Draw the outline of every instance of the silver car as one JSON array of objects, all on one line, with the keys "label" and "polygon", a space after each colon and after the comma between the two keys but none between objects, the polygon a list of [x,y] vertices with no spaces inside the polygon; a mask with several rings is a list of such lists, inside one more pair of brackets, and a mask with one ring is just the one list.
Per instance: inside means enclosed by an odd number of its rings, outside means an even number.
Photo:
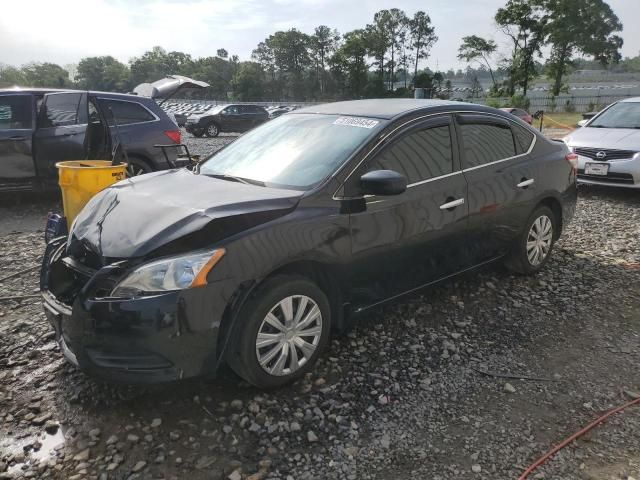
[{"label": "silver car", "polygon": [[564,138],[565,142],[578,157],[578,182],[583,183],[634,188],[640,188],[640,96],[613,103],[581,127]]}]

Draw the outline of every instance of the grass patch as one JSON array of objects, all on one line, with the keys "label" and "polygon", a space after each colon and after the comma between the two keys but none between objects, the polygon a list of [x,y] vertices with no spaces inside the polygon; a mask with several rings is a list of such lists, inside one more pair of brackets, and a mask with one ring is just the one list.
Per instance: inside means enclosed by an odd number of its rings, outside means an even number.
[{"label": "grass patch", "polygon": [[[577,127],[577,122],[583,119],[581,113],[565,113],[559,112],[557,113],[545,113],[544,118],[544,122],[543,124],[544,128],[562,128],[565,126],[572,129]],[[533,125],[539,128],[539,120],[534,119]]]}]

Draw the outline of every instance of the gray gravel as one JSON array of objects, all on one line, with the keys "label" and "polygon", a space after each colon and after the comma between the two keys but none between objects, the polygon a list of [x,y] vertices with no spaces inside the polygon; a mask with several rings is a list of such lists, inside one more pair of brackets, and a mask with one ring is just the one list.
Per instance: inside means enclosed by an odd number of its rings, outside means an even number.
[{"label": "gray gravel", "polygon": [[[513,479],[553,445],[593,420],[600,412],[627,401],[627,392],[640,391],[640,246],[640,192],[581,187],[579,211],[544,271],[535,277],[518,277],[495,265],[435,287],[359,318],[349,334],[334,339],[313,374],[293,386],[270,392],[255,391],[225,368],[216,381],[193,380],[170,386],[140,387],[109,385],[89,378],[63,362],[37,298],[0,301],[0,478],[263,479]],[[615,417],[563,451],[530,478],[565,479],[626,479],[640,476],[640,407]],[[37,263],[43,248],[41,231],[0,235],[0,279]],[[1,296],[37,294],[36,271],[0,282]],[[184,139],[204,154],[229,139],[191,139]],[[540,378],[532,381],[491,376],[495,373]],[[11,219],[0,218],[3,231],[12,231]]]}]

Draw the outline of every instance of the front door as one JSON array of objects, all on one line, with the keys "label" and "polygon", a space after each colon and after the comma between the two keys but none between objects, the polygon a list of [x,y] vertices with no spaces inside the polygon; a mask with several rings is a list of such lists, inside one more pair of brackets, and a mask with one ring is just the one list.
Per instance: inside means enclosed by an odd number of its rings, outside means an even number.
[{"label": "front door", "polygon": [[45,95],[43,103],[39,113],[37,127],[34,139],[34,148],[36,163],[40,175],[54,180],[58,177],[54,163],[69,160],[86,160],[86,136],[88,117],[87,93],[83,92],[66,92],[64,93],[54,93]]},{"label": "front door", "polygon": [[35,165],[32,156],[32,141],[34,108],[33,97],[29,94],[9,94],[0,96],[0,184],[28,181],[36,176]]},{"label": "front door", "polygon": [[225,108],[221,113],[223,117],[222,128],[224,131],[231,132],[240,132],[244,131],[243,127],[243,123],[242,114],[238,105],[232,105]]},{"label": "front door", "polygon": [[361,175],[372,170],[393,170],[407,177],[408,187],[404,193],[396,196],[366,196],[364,210],[350,215],[353,263],[353,296],[355,309],[381,301],[453,274],[469,266],[469,260],[465,254],[465,236],[467,225],[466,182],[459,168],[452,120],[448,115],[417,123],[396,136],[351,176],[350,180],[357,182]]}]

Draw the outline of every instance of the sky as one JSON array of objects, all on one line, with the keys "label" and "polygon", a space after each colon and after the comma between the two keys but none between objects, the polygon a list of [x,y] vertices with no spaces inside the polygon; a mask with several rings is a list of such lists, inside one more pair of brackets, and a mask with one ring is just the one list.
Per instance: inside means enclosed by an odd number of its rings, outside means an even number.
[{"label": "sky", "polygon": [[[335,28],[342,33],[362,27],[371,22],[376,11],[387,8],[401,8],[409,15],[420,9],[429,13],[439,39],[424,66],[441,70],[465,68],[456,58],[461,37],[473,34],[492,38],[506,49],[507,45],[503,35],[497,30],[493,17],[497,9],[505,4],[505,0],[281,0],[21,0],[3,2],[0,18],[0,63],[19,65],[30,62],[52,62],[64,65],[77,63],[84,56],[111,55],[124,62],[158,45],[169,51],[175,50],[189,53],[194,57],[214,56],[217,49],[224,48],[231,54],[238,54],[242,60],[248,60],[255,46],[275,31],[296,28],[306,33],[312,33],[315,26],[323,24]],[[640,54],[640,31],[637,27],[638,0],[609,0],[610,5],[624,24],[622,56],[634,56]]]}]

